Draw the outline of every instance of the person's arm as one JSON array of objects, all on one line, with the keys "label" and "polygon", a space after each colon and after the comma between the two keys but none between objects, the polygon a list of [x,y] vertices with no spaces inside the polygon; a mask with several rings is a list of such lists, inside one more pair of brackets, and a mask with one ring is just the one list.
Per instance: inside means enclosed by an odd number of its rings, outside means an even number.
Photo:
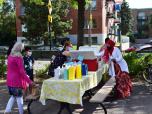
[{"label": "person's arm", "polygon": [[28,77],[25,71],[23,62],[23,58],[19,57],[18,57],[17,61],[18,67],[18,69],[23,79],[24,78],[25,79],[27,83],[32,84],[33,83]]},{"label": "person's arm", "polygon": [[94,54],[98,57],[99,57],[103,56],[105,51],[106,50],[103,50],[97,53]]},{"label": "person's arm", "polygon": [[99,51],[100,52],[104,50],[106,46],[104,45],[106,44],[102,45]]},{"label": "person's arm", "polygon": [[32,55],[32,64],[34,64],[34,60],[35,61]]}]

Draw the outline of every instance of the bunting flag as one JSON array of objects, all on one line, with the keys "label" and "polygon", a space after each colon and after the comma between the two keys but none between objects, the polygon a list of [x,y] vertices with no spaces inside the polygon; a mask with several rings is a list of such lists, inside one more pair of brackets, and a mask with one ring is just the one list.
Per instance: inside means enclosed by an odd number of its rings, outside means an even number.
[{"label": "bunting flag", "polygon": [[48,15],[48,20],[51,24],[52,22],[52,16],[50,15]]},{"label": "bunting flag", "polygon": [[49,10],[48,20],[51,24],[52,22],[52,16],[51,15],[52,11],[52,7],[51,0],[49,0],[48,3],[48,12]]},{"label": "bunting flag", "polygon": [[52,9],[52,5],[50,0],[48,2],[48,7],[49,13],[51,16]]}]

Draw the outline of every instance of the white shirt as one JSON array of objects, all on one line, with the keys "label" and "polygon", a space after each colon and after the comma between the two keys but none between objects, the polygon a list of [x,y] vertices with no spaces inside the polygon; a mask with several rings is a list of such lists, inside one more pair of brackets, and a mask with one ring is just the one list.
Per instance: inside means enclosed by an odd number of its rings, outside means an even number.
[{"label": "white shirt", "polygon": [[114,66],[112,61],[111,60],[111,59],[115,59],[118,64],[119,64],[122,71],[124,71],[129,72],[128,67],[128,66],[125,60],[123,59],[122,54],[119,48],[116,47],[115,46],[111,56],[109,58],[110,65],[109,70],[109,75],[114,76],[115,76]]}]

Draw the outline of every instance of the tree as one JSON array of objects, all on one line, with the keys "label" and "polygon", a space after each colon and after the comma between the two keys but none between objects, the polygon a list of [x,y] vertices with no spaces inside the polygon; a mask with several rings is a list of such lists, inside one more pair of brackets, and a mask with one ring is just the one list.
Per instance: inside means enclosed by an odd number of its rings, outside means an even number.
[{"label": "tree", "polygon": [[78,8],[78,21],[77,19],[78,23],[78,28],[77,29],[78,33],[77,42],[78,40],[77,45],[77,49],[80,48],[78,47],[83,45],[84,33],[84,22],[85,18],[84,14],[85,10],[85,5],[90,2],[87,2],[90,0],[71,0],[72,6],[75,8],[79,7]]},{"label": "tree", "polygon": [[53,20],[52,25],[53,26],[51,26],[54,33],[54,37],[56,38],[61,36],[65,37],[68,33],[69,31],[72,27],[72,20],[66,18],[68,14],[69,10],[69,6],[70,8],[68,1],[69,0],[55,0],[57,1],[52,1],[53,8],[52,13]]},{"label": "tree", "polygon": [[[22,0],[24,1],[22,1],[25,8],[25,14],[21,19],[25,25],[27,29],[27,32],[24,32],[25,37],[33,43],[40,43],[37,41],[43,41],[47,39],[47,37],[46,37],[48,29],[48,10],[47,3],[48,5],[48,0],[43,0],[43,5],[39,0],[39,4],[34,2],[28,1]],[[52,8],[53,6],[52,13],[53,21],[51,24],[51,35],[53,38],[62,37],[64,37],[68,32],[70,28],[71,30],[72,21],[68,19],[64,18],[66,17],[69,6],[68,2],[67,1],[69,0],[54,0],[56,1],[52,1]],[[46,39],[44,39],[45,37]]]},{"label": "tree", "polygon": [[[83,32],[84,24],[84,18],[85,4],[88,3],[88,0],[68,0],[74,8],[78,8],[78,25],[77,32],[78,30],[78,35],[77,42],[78,40],[77,47],[78,49],[80,45],[81,47],[83,45],[84,31]],[[31,0],[29,1],[34,2],[38,4],[42,4],[42,0]]]},{"label": "tree", "polygon": [[78,36],[77,41],[78,41],[77,45],[77,49],[80,48],[78,47],[83,45],[84,33],[83,29],[84,27],[84,21],[85,19],[84,14],[86,1],[84,0],[77,0],[78,4],[78,26],[77,30],[78,32]]},{"label": "tree", "polygon": [[120,26],[122,34],[122,35],[126,35],[127,33],[131,32],[131,25],[132,27],[131,22],[131,10],[130,10],[128,2],[127,2],[124,0],[121,6],[120,16],[121,18],[121,22]]},{"label": "tree", "polygon": [[0,0],[0,6],[3,4],[4,0]]},{"label": "tree", "polygon": [[7,45],[11,44],[12,41],[16,40],[16,23],[15,19],[16,21],[14,6],[14,1],[10,0],[1,0],[0,3],[0,37],[1,35],[0,40],[0,45]]},{"label": "tree", "polygon": [[47,7],[42,6],[44,5],[39,5],[34,3],[30,3],[30,1],[28,1],[22,0],[22,3],[25,9],[24,10],[25,15],[24,15],[18,18],[22,19],[21,20],[22,24],[24,24],[26,29],[28,30],[24,32],[23,31],[23,36],[25,36],[31,43],[36,44],[42,42],[43,36],[42,38],[43,34],[47,31]]}]

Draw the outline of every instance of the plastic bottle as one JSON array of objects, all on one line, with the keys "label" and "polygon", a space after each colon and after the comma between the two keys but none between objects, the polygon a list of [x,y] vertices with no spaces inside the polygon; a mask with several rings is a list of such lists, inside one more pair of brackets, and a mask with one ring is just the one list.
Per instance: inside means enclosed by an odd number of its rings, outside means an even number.
[{"label": "plastic bottle", "polygon": [[54,71],[54,77],[55,79],[59,79],[60,77],[60,69],[61,71],[60,66],[58,66]]}]

